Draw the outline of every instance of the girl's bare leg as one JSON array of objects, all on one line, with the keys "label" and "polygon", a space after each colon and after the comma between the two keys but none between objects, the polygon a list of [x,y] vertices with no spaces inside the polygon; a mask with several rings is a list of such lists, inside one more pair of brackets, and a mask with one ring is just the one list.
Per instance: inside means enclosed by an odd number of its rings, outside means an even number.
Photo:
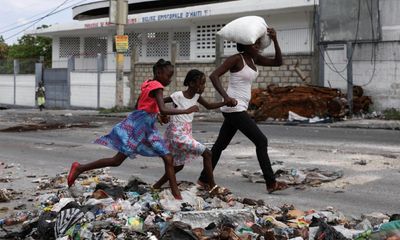
[{"label": "girl's bare leg", "polygon": [[205,172],[207,180],[206,184],[210,187],[210,189],[214,187],[216,184],[214,180],[212,162],[212,154],[210,150],[208,149],[207,149],[203,152],[202,157],[203,155],[203,168]]},{"label": "girl's bare leg", "polygon": [[[160,189],[168,180],[168,178],[166,174],[164,174],[153,186],[154,189]],[[182,166],[176,166],[174,167],[175,175],[184,168],[184,165],[180,165]]]},{"label": "girl's bare leg", "polygon": [[109,166],[111,167],[115,167],[121,165],[122,163],[127,157],[125,154],[118,152],[116,155],[110,158],[105,158],[101,159],[85,164],[80,164],[76,162],[73,163],[67,179],[68,181],[68,186],[70,187],[74,182],[79,175],[84,172],[90,170],[107,167]]},{"label": "girl's bare leg", "polygon": [[169,181],[172,193],[175,198],[176,199],[181,200],[182,198],[179,190],[177,184],[174,168],[173,163],[173,158],[171,154],[169,154],[162,157],[162,158],[164,161],[165,168],[165,172]]}]

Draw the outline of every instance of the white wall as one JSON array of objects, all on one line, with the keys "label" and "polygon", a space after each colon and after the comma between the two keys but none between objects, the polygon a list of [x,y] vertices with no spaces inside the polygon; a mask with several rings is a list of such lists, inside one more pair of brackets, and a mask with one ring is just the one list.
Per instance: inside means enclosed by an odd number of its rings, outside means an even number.
[{"label": "white wall", "polygon": [[14,79],[13,81],[14,77],[13,75],[0,75],[0,103],[3,104],[13,104],[14,102],[13,98],[14,92]]},{"label": "white wall", "polygon": [[71,77],[70,81],[71,95],[70,103],[71,107],[84,107],[97,108],[97,73],[77,72],[71,72],[70,77]]},{"label": "white wall", "polygon": [[28,106],[35,106],[35,90],[36,92],[35,85],[35,75],[18,75],[16,81],[16,103],[17,105]]},{"label": "white wall", "polygon": [[[372,97],[373,104],[372,109],[379,111],[390,108],[400,109],[400,50],[397,42],[383,42],[374,46],[371,44],[363,44],[356,47],[353,56],[353,84],[361,86],[364,90],[364,95]],[[339,88],[345,93],[347,88],[347,74],[346,67],[347,61],[345,47],[341,49],[337,48],[334,50],[327,50],[325,57],[326,62],[325,67],[325,86]],[[375,62],[372,53],[374,47],[376,54]],[[337,71],[342,73],[337,73]]]},{"label": "white wall", "polygon": [[398,41],[400,38],[400,19],[397,14],[400,10],[400,2],[397,0],[381,0],[379,3],[380,13],[381,11],[380,18],[380,19],[382,27],[382,39],[385,40],[391,40]]},{"label": "white wall", "polygon": [[[28,74],[30,75],[17,75],[16,82],[16,105],[25,106],[35,106],[35,75]],[[14,75],[0,75],[0,104],[14,104]]]},{"label": "white wall", "polygon": [[100,85],[101,83],[100,92],[100,106],[104,108],[110,108],[115,106],[115,101],[116,81],[116,73],[102,73],[100,79]]},{"label": "white wall", "polygon": [[[97,73],[89,72],[71,72],[71,107],[84,107],[97,108]],[[111,108],[115,106],[115,94],[116,72],[105,72],[100,74],[100,107],[105,108]],[[130,91],[128,79],[127,77],[124,77],[124,82],[123,87],[124,97],[123,99],[124,105],[128,105],[130,96]]]}]

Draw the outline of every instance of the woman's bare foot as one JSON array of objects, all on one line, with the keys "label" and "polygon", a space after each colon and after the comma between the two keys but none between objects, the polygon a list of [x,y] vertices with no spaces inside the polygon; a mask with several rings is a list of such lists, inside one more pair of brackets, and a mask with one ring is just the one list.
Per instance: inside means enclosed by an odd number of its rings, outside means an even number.
[{"label": "woman's bare foot", "polygon": [[203,181],[198,180],[197,183],[198,187],[196,187],[200,190],[204,190],[209,191],[210,187],[207,183],[201,182]]},{"label": "woman's bare foot", "polygon": [[272,184],[268,184],[267,186],[267,190],[270,195],[272,192],[284,190],[290,187],[285,183],[283,182],[279,182],[277,181]]}]

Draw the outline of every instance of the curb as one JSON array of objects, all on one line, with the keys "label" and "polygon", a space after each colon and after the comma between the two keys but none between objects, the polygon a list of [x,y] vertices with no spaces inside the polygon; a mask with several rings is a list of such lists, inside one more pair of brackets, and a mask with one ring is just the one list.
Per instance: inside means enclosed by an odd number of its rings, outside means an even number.
[{"label": "curb", "polygon": [[[341,121],[334,121],[323,123],[309,123],[299,122],[279,121],[269,120],[257,122],[257,124],[262,125],[274,125],[289,126],[312,127],[339,128],[379,129],[384,130],[391,130],[400,131],[400,120],[393,120],[371,119],[348,119]],[[100,113],[93,110],[88,111],[80,110],[59,110],[61,111],[54,110],[50,110],[42,112],[43,113],[36,112],[32,108],[28,109],[14,109],[15,114],[41,114],[46,113],[54,115],[59,115],[63,116],[69,113],[76,116],[83,116],[110,117],[123,118],[127,116],[130,112],[112,113]],[[194,121],[197,122],[217,122],[222,123],[224,119],[220,112],[208,112],[206,113],[199,113],[195,114]]]}]

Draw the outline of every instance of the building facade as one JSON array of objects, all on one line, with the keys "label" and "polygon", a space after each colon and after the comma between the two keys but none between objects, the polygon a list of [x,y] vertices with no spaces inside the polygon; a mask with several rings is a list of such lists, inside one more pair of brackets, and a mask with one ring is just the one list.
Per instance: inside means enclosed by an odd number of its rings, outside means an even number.
[{"label": "building facade", "polygon": [[[306,82],[310,84],[313,80],[313,55],[314,43],[313,22],[315,2],[308,0],[240,0],[238,1],[213,1],[213,3],[206,3],[169,9],[129,14],[125,31],[129,38],[129,49],[125,56],[124,70],[129,77],[132,71],[134,88],[133,95],[137,95],[140,84],[146,79],[152,77],[151,67],[159,58],[172,59],[172,48],[174,41],[177,47],[175,83],[168,88],[169,92],[183,88],[183,80],[188,70],[196,68],[209,74],[216,68],[216,32],[229,22],[239,17],[253,15],[264,17],[269,25],[277,30],[278,38],[284,57],[284,64],[280,67],[260,67],[261,73],[254,87],[265,87],[270,84],[287,85],[298,85],[304,83],[294,71],[296,63],[307,78]],[[52,37],[53,43],[52,68],[67,68],[69,58],[74,57],[74,72],[97,72],[97,55],[101,54],[103,67],[102,72],[115,72],[115,51],[114,47],[115,25],[109,23],[109,17],[97,18],[91,15],[91,20],[76,21],[70,24],[54,25],[48,28],[36,30],[30,34]],[[102,1],[75,7],[74,12],[74,18],[85,18],[83,13],[106,7],[109,1]],[[235,43],[224,41],[222,58],[237,52]],[[210,100],[214,100],[217,96],[210,82],[204,95]],[[272,45],[265,50],[265,54],[272,54],[274,50]],[[136,61],[132,64],[131,58],[133,50],[136,54]]]}]

